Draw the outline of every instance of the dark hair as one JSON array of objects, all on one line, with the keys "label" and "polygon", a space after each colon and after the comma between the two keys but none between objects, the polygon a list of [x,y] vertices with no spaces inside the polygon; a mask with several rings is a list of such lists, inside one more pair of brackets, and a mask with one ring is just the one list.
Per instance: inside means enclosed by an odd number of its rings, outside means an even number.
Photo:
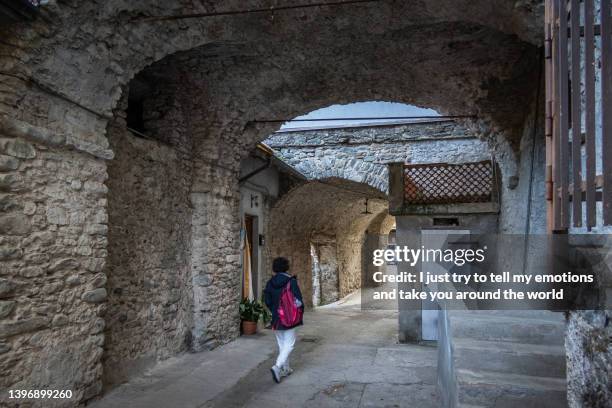
[{"label": "dark hair", "polygon": [[289,262],[286,258],[282,257],[278,257],[273,260],[272,268],[275,273],[279,273],[288,271],[289,269]]}]

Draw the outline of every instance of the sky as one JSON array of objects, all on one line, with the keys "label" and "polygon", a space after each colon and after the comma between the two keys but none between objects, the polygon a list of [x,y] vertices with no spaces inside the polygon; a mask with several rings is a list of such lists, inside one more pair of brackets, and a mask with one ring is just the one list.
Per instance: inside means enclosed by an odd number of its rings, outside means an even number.
[{"label": "sky", "polygon": [[[426,109],[400,103],[382,102],[361,102],[344,105],[334,105],[314,111],[306,115],[297,117],[296,119],[317,119],[334,118],[357,117],[381,117],[404,116],[440,116],[437,112],[431,109]],[[281,129],[301,128],[308,127],[323,127],[332,126],[353,125],[363,123],[383,123],[390,120],[363,120],[361,121],[331,121],[301,122],[297,121],[284,123]]]}]

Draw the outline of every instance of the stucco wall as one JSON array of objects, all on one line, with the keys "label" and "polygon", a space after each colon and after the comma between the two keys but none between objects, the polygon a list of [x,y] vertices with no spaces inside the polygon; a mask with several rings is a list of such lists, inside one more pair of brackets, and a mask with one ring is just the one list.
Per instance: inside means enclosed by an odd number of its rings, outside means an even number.
[{"label": "stucco wall", "polygon": [[[245,214],[257,217],[256,236],[252,238],[253,252],[252,267],[257,271],[255,280],[253,284],[255,289],[254,293],[255,299],[261,299],[269,273],[266,269],[270,267],[271,260],[266,259],[265,242],[260,246],[259,237],[260,233],[266,241],[265,228],[268,221],[270,208],[276,200],[280,191],[280,182],[281,176],[277,168],[273,166],[269,166],[251,177],[240,184],[240,211],[241,223]],[[250,173],[259,169],[266,165],[266,161],[261,158],[255,158],[250,156],[241,162],[240,176],[244,177]],[[241,253],[241,264],[243,262]]]}]

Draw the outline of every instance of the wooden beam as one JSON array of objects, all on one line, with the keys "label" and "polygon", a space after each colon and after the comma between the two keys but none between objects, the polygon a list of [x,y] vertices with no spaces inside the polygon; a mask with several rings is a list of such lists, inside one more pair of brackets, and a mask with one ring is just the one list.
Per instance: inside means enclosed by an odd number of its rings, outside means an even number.
[{"label": "wooden beam", "polygon": [[392,215],[399,215],[401,214],[404,202],[404,163],[388,163],[389,189],[389,213]]},{"label": "wooden beam", "polygon": [[586,176],[585,188],[586,192],[586,225],[589,229],[596,226],[596,151],[595,128],[595,56],[594,52],[595,44],[594,32],[593,28],[594,24],[594,0],[585,0],[584,4],[585,10],[585,101],[585,144]]},{"label": "wooden beam", "polygon": [[[582,159],[581,146],[582,142],[581,121],[581,53],[580,20],[580,5],[579,0],[571,0],[570,28],[572,36],[570,40],[571,54],[571,132],[572,136],[571,159],[572,180],[574,181],[574,185],[571,191],[574,196],[580,195],[580,186],[577,180],[582,180]],[[574,200],[572,204],[572,220],[575,227],[582,227],[582,201],[578,200]]]}]

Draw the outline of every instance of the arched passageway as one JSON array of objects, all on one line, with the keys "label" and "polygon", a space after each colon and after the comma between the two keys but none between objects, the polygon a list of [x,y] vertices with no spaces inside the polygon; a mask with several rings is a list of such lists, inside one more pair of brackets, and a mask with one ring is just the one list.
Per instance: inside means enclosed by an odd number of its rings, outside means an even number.
[{"label": "arched passageway", "polygon": [[[2,176],[7,213],[2,271],[12,271],[2,282],[7,297],[20,300],[2,319],[7,328],[2,386],[9,387],[26,380],[34,388],[73,388],[76,401],[84,402],[101,394],[104,381],[112,385],[164,357],[187,350],[200,351],[223,344],[239,336],[237,303],[240,293],[238,183],[240,162],[254,146],[281,126],[272,120],[291,118],[322,106],[364,100],[389,100],[431,107],[443,113],[477,116],[464,123],[507,158],[504,177],[518,177],[529,163],[519,160],[529,140],[530,111],[535,91],[540,9],[505,1],[458,2],[449,0],[417,5],[389,1],[336,8],[323,7],[280,13],[202,19],[150,20],[144,18],[207,11],[210,6],[159,2],[125,4],[113,1],[104,4],[51,2],[39,20],[23,25],[2,27],[0,111],[7,149],[17,155],[17,165],[8,164]],[[527,177],[519,177],[519,184],[505,190],[508,230],[524,224],[525,212],[511,202],[529,186]],[[339,297],[358,285],[358,279],[347,273],[338,281]],[[363,195],[347,196],[351,213],[363,209]],[[69,367],[63,376],[48,378],[43,375],[58,366]],[[230,1],[223,8],[243,8],[244,2]],[[315,184],[335,196],[336,187]],[[269,6],[264,1],[251,1],[248,6]],[[365,218],[357,227],[360,231],[371,221]]]},{"label": "arched passageway", "polygon": [[[182,350],[202,350],[222,344],[238,336],[236,301],[239,296],[240,275],[234,272],[241,269],[236,237],[239,230],[237,182],[240,160],[247,155],[253,144],[279,125],[248,123],[247,117],[282,117],[326,98],[334,102],[361,95],[363,91],[359,86],[332,93],[328,87],[334,79],[322,88],[305,88],[303,93],[292,92],[292,84],[274,73],[277,68],[272,59],[261,65],[257,59],[239,58],[240,62],[224,66],[237,58],[236,49],[227,55],[224,48],[215,48],[215,58],[210,58],[210,47],[203,47],[178,53],[152,65],[137,75],[126,89],[106,134],[118,153],[124,148],[132,151],[110,162],[109,174],[115,178],[109,182],[110,237],[116,232],[130,230],[133,235],[116,233],[117,241],[109,241],[107,272],[108,278],[107,290],[111,306],[106,318],[109,341],[105,349],[125,350],[113,357],[113,351],[106,354],[107,372],[120,373],[113,382],[129,375],[129,365],[123,361],[129,349],[140,351],[128,355],[136,370],[158,359]],[[181,215],[171,225],[161,212],[152,220],[145,220],[138,205],[127,205],[131,199],[160,208],[153,192],[123,197],[136,191],[129,184],[151,176],[143,168],[130,170],[137,165],[137,160],[128,160],[128,168],[122,168],[124,158],[139,155],[134,146],[121,142],[132,136],[148,138],[140,152],[152,152],[159,148],[172,153],[145,158],[147,163],[154,163],[161,173],[170,165],[175,169],[177,178],[160,199],[176,198],[177,202],[164,204]],[[131,213],[149,228],[159,221],[157,246],[147,244],[139,249],[133,247],[127,263],[121,261],[127,243],[136,238],[146,242],[150,236],[136,237],[138,229],[127,229]],[[126,301],[122,294],[125,289],[125,276],[133,280],[130,269],[141,271],[135,303]],[[511,133],[500,135],[501,149],[509,157],[508,164],[513,168],[515,152],[510,148]],[[360,279],[354,278],[348,283],[338,280],[338,297],[358,287]],[[261,69],[262,82],[244,82],[250,73]],[[268,100],[263,90],[277,89],[284,96]],[[166,240],[180,229],[186,240]],[[147,330],[164,332],[162,337],[146,336]],[[373,180],[369,183],[380,190],[385,186]],[[179,274],[167,277],[164,272],[173,269]],[[148,256],[148,250],[161,254],[158,258]],[[136,180],[124,177],[125,172],[134,174]],[[139,113],[139,120],[134,120],[134,112]],[[401,93],[389,88],[394,96]],[[163,242],[174,242],[168,248]],[[206,65],[206,70],[194,69]],[[385,179],[382,172],[378,181]],[[157,299],[152,305],[149,299]]]},{"label": "arched passageway", "polygon": [[[367,227],[374,218],[388,209],[384,193],[362,184],[340,179],[329,179],[308,183],[293,190],[274,207],[270,215],[270,222],[267,234],[270,238],[267,250],[271,258],[277,256],[286,256],[292,264],[292,273],[299,277],[307,304],[316,306],[334,302],[358,289],[361,285],[362,256],[361,249]],[[369,205],[366,214],[366,199]]]}]

